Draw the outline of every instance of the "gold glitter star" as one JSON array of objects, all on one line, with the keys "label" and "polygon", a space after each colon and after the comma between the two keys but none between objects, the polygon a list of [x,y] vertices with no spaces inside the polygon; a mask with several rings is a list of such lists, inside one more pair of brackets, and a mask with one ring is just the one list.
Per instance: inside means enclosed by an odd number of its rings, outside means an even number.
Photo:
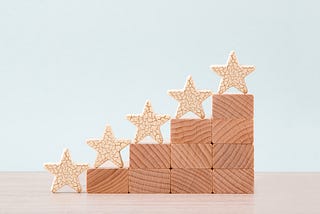
[{"label": "gold glitter star", "polygon": [[81,185],[78,177],[80,174],[88,169],[88,164],[74,164],[71,159],[70,153],[69,152],[66,148],[63,152],[60,163],[48,163],[44,164],[44,166],[48,171],[54,175],[55,175],[55,177],[52,184],[51,191],[55,192],[64,186],[67,185],[74,189],[75,191],[80,192],[81,192]]},{"label": "gold glitter star", "polygon": [[213,93],[209,90],[197,90],[195,87],[194,82],[191,76],[188,76],[185,86],[183,90],[172,90],[168,91],[168,94],[179,102],[179,105],[176,114],[176,118],[178,119],[188,112],[192,112],[198,116],[202,119],[205,118],[205,114],[202,106],[202,102],[209,97]]},{"label": "gold glitter star", "polygon": [[241,91],[241,92],[245,94],[248,92],[246,84],[244,78],[249,74],[255,70],[254,66],[243,65],[239,65],[236,55],[234,51],[232,51],[229,56],[228,60],[227,65],[215,65],[211,66],[211,69],[217,73],[218,75],[222,77],[219,87],[219,94],[222,94],[231,87],[234,87]]},{"label": "gold glitter star", "polygon": [[137,143],[144,139],[147,136],[151,136],[154,140],[160,144],[164,143],[163,142],[163,138],[160,130],[160,126],[162,125],[170,119],[170,115],[163,115],[155,114],[153,111],[150,101],[147,101],[146,103],[142,114],[138,115],[133,114],[127,115],[127,119],[136,126],[137,126],[137,130],[136,135],[133,143]]},{"label": "gold glitter star", "polygon": [[109,160],[111,161],[117,166],[121,168],[123,167],[123,162],[121,156],[120,151],[130,144],[131,142],[130,140],[118,139],[116,139],[113,133],[111,126],[107,125],[102,140],[88,140],[87,143],[90,147],[94,148],[98,153],[94,166],[96,168],[97,168],[107,161]]}]

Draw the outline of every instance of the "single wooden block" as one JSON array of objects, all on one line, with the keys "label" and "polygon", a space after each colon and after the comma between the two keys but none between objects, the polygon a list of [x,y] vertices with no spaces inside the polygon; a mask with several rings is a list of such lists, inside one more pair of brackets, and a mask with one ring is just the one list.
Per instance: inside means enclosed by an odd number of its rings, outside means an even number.
[{"label": "single wooden block", "polygon": [[197,144],[201,143],[206,144],[210,144],[211,142],[211,120],[209,119],[172,119],[171,122],[171,128],[170,132],[171,138],[171,143],[174,144],[191,144],[189,143]]},{"label": "single wooden block", "polygon": [[170,144],[131,144],[130,147],[130,168],[154,169],[169,169],[170,167],[170,148],[171,148]]},{"label": "single wooden block", "polygon": [[170,169],[130,169],[129,172],[129,193],[170,193]]},{"label": "single wooden block", "polygon": [[210,144],[171,144],[171,167],[174,168],[212,168],[212,145]]},{"label": "single wooden block", "polygon": [[242,119],[240,118],[247,119],[253,119],[254,113],[254,96],[252,95],[234,94],[230,94],[216,95],[216,94],[212,96],[212,117],[215,118]]},{"label": "single wooden block", "polygon": [[172,169],[171,172],[171,193],[212,193],[213,184],[212,169]]},{"label": "single wooden block", "polygon": [[214,144],[213,147],[213,168],[215,169],[226,168],[230,169],[234,168],[238,169],[245,168],[253,168],[254,166],[254,146],[251,144]]},{"label": "single wooden block", "polygon": [[128,193],[129,189],[128,173],[129,169],[110,169],[103,168],[99,169],[88,169],[87,172],[87,192],[90,193]]},{"label": "single wooden block", "polygon": [[213,192],[217,194],[252,194],[254,191],[254,170],[252,169],[215,169],[213,172]]},{"label": "single wooden block", "polygon": [[221,143],[224,144],[252,144],[254,140],[253,124],[253,120],[251,119],[212,119],[212,142],[215,144]]}]

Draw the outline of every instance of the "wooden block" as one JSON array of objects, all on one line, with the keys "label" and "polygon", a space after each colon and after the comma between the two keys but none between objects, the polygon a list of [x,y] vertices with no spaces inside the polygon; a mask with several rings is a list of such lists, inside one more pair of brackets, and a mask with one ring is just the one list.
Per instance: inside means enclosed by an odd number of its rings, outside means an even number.
[{"label": "wooden block", "polygon": [[252,169],[215,169],[213,172],[213,192],[217,194],[252,194],[254,191],[254,170]]},{"label": "wooden block", "polygon": [[129,189],[128,173],[129,169],[104,169],[100,168],[102,169],[91,169],[87,170],[87,192],[90,193],[128,193]]},{"label": "wooden block", "polygon": [[170,169],[130,169],[129,172],[129,193],[170,193]]},{"label": "wooden block", "polygon": [[212,193],[213,182],[212,175],[212,170],[210,169],[172,169],[171,172],[171,193]]},{"label": "wooden block", "polygon": [[221,95],[213,95],[212,98],[212,114],[213,118],[218,118],[239,119],[253,119],[254,113],[254,97],[253,95],[231,94],[225,94]]},{"label": "wooden block", "polygon": [[253,168],[254,166],[254,149],[253,145],[249,144],[214,144],[213,147],[213,169],[228,168],[228,169],[235,168],[239,169],[242,168]]},{"label": "wooden block", "polygon": [[210,144],[211,142],[211,120],[209,119],[172,119],[171,122],[171,132],[170,130],[171,138],[171,143],[174,144],[188,144],[192,143],[197,144],[201,143],[206,144]]},{"label": "wooden block", "polygon": [[155,169],[169,169],[170,167],[170,144],[131,144],[130,147],[130,168]]},{"label": "wooden block", "polygon": [[174,168],[212,168],[212,145],[210,144],[171,144],[171,167]]},{"label": "wooden block", "polygon": [[215,144],[219,143],[226,144],[252,144],[254,139],[253,128],[253,120],[251,119],[212,119],[212,142]]}]

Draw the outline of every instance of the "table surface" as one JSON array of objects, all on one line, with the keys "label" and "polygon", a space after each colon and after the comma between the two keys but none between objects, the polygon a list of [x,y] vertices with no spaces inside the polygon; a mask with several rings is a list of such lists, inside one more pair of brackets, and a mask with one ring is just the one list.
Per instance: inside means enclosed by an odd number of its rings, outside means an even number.
[{"label": "table surface", "polygon": [[[255,173],[255,194],[251,195],[233,195],[197,194],[188,195],[184,194],[179,195],[169,194],[109,194],[65,193],[50,193],[50,188],[53,177],[49,173],[43,172],[0,172],[0,213],[94,213],[167,213],[251,213],[320,213],[320,173]],[[84,185],[84,174],[81,178]],[[64,191],[69,190],[65,187]]]}]

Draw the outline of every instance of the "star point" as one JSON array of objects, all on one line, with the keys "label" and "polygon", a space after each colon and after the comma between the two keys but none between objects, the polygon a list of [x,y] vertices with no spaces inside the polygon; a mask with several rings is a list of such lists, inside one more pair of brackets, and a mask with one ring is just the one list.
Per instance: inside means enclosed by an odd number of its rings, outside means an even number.
[{"label": "star point", "polygon": [[222,77],[222,78],[219,85],[219,89],[218,94],[222,94],[230,88],[233,87],[237,88],[240,91],[245,94],[249,91],[248,90],[245,81],[245,77],[251,73],[255,70],[255,66],[244,65],[240,65],[236,56],[235,51],[231,51],[227,61],[227,65],[214,65],[210,68],[220,76]]},{"label": "star point", "polygon": [[95,162],[94,167],[97,168],[109,160],[114,163],[117,167],[121,168],[123,167],[123,163],[120,152],[123,149],[131,143],[131,141],[130,140],[122,139],[116,139],[110,125],[107,125],[102,139],[100,140],[89,140],[88,139],[87,144],[98,152],[97,157]]},{"label": "star point", "polygon": [[80,182],[78,177],[81,174],[86,170],[88,169],[88,164],[75,164],[72,162],[70,154],[68,149],[65,149],[63,152],[60,162],[61,163],[45,163],[44,165],[45,169],[46,169],[55,176],[55,177],[52,184],[51,191],[54,193],[64,186],[67,185],[69,186],[77,192],[80,193],[82,190]]},{"label": "star point", "polygon": [[134,143],[137,143],[144,139],[144,138],[148,136],[152,137],[155,141],[162,145],[163,141],[163,138],[161,132],[160,127],[170,119],[170,115],[165,115],[155,114],[152,107],[151,102],[147,100],[144,107],[142,114],[131,114],[127,115],[127,119],[137,127],[137,131],[135,136]]},{"label": "star point", "polygon": [[176,114],[176,118],[178,119],[188,112],[192,112],[202,119],[205,118],[205,114],[202,106],[202,102],[210,96],[213,94],[210,90],[197,90],[195,86],[194,82],[191,76],[188,76],[185,84],[184,89],[176,90],[170,90],[169,89],[168,94],[179,102],[178,108]]}]

